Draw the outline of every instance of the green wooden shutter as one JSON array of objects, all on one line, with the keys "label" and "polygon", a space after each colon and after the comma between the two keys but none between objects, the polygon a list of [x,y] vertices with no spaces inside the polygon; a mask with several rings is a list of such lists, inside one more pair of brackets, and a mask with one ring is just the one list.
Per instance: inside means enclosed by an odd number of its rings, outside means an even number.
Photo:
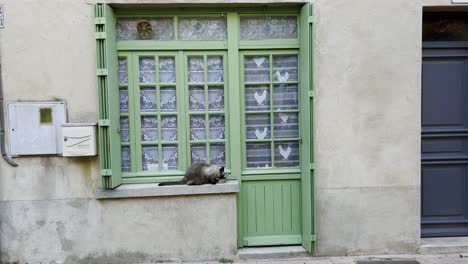
[{"label": "green wooden shutter", "polygon": [[313,252],[315,241],[314,218],[314,184],[313,141],[313,74],[312,52],[313,44],[312,38],[313,29],[312,4],[307,4],[302,7],[300,17],[300,44],[301,86],[301,93],[306,96],[300,96],[301,104],[301,123],[307,129],[301,129],[303,135],[301,135],[303,146],[301,152],[301,163],[303,167],[302,178],[302,229],[303,245],[309,252]]},{"label": "green wooden shutter", "polygon": [[97,51],[96,55],[97,59],[97,71],[99,111],[98,129],[99,135],[99,149],[102,183],[102,188],[114,188],[120,185],[122,181],[121,162],[120,156],[121,152],[119,129],[119,88],[117,82],[117,58],[116,37],[115,18],[113,10],[109,5],[103,4],[95,4],[95,34]]}]

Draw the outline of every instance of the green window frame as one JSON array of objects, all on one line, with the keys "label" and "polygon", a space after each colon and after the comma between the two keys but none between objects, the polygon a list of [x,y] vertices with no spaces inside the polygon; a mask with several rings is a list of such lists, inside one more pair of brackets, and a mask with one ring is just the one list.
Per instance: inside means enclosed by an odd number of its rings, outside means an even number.
[{"label": "green window frame", "polygon": [[[225,143],[225,161],[231,178],[246,181],[273,179],[279,174],[285,179],[301,179],[302,233],[303,245],[311,252],[315,238],[313,227],[313,174],[314,170],[312,132],[313,102],[312,75],[312,4],[305,4],[301,7],[227,7],[220,13],[219,8],[154,8],[136,9],[130,8],[114,9],[106,4],[96,4],[94,22],[97,53],[97,81],[99,109],[99,153],[103,188],[114,188],[122,184],[172,181],[181,179],[190,162],[190,145],[197,143],[206,145],[208,158],[210,146],[214,144]],[[298,94],[298,109],[290,110],[274,110],[271,104],[269,110],[263,113],[269,115],[273,134],[276,113],[292,113],[298,115],[298,136],[291,138],[269,139],[265,141],[271,146],[272,165],[274,163],[274,149],[276,142],[295,140],[299,146],[299,164],[293,167],[260,169],[247,167],[246,144],[250,142],[261,142],[261,139],[246,139],[245,105],[244,101],[245,91],[243,73],[243,56],[258,55],[268,55],[270,61],[277,55],[298,55]],[[175,86],[177,106],[175,112],[161,114],[158,103],[158,111],[143,114],[138,111],[139,107],[138,93],[141,86],[136,74],[139,66],[138,61],[139,56],[153,56],[156,60],[160,57],[169,56],[174,57],[176,65],[176,81]],[[202,83],[205,98],[205,110],[194,113],[189,109],[189,82],[184,78],[189,56],[202,56],[205,64],[208,56],[223,55],[224,82],[224,111],[220,112],[207,109],[207,95],[211,86],[220,84]],[[279,39],[247,40],[240,37],[241,18],[247,16],[297,16],[297,39]],[[147,18],[172,17],[175,32],[173,40],[117,40],[117,19],[129,17],[143,17]],[[178,20],[185,17],[210,17],[226,19],[226,40],[218,40],[210,41],[178,40]],[[207,123],[211,115],[223,114],[225,119],[225,137],[221,141],[209,140],[195,141],[190,139],[190,116],[201,113]],[[177,144],[178,152],[178,169],[163,171],[140,171],[142,154],[141,147],[146,145],[158,147],[158,168],[161,168],[161,151],[164,146]],[[141,142],[141,116],[151,116],[158,119],[158,140],[153,142]],[[177,115],[177,141],[161,142],[161,118],[167,115]],[[118,68],[119,58],[127,58],[128,84],[120,85],[118,79]],[[129,171],[122,172],[121,150],[130,147],[130,153],[134,160]],[[121,113],[119,98],[121,89],[127,89],[129,97],[128,106],[128,113]],[[130,138],[129,142],[121,142],[122,128],[120,123],[122,118],[129,118],[129,126]],[[160,98],[161,84],[157,82],[148,86],[155,88],[157,102]],[[269,70],[270,80],[268,84],[271,98],[275,83]],[[241,226],[242,212],[238,212],[238,222]],[[238,237],[242,238],[241,227],[238,227]],[[209,128],[205,128],[205,134],[209,135]],[[204,73],[206,81],[206,68]]]}]

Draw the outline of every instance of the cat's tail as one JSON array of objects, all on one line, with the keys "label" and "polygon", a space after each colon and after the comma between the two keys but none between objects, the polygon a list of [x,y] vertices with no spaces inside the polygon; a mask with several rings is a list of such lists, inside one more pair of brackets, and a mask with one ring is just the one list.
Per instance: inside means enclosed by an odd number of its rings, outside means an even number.
[{"label": "cat's tail", "polygon": [[177,182],[165,182],[159,183],[159,186],[165,186],[180,185],[185,185],[185,183],[179,181]]}]

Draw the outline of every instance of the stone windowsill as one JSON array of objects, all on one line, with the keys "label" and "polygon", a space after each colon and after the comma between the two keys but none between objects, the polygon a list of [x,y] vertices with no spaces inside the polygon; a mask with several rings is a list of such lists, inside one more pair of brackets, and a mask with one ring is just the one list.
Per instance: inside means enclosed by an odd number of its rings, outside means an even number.
[{"label": "stone windowsill", "polygon": [[99,189],[96,193],[96,199],[106,199],[129,198],[149,197],[168,196],[196,195],[211,194],[238,193],[240,189],[239,184],[237,180],[230,180],[224,183],[220,183],[215,185],[209,184],[194,186],[184,185],[160,186],[157,183],[153,184],[125,184],[111,190],[107,190]]}]

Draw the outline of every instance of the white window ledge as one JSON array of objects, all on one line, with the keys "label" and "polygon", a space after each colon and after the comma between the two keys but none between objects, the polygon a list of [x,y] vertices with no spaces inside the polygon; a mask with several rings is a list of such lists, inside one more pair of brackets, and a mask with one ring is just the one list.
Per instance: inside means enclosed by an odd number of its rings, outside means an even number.
[{"label": "white window ledge", "polygon": [[230,180],[224,183],[199,185],[183,185],[161,186],[157,183],[153,184],[125,184],[111,190],[107,190],[99,189],[96,193],[96,199],[106,199],[129,198],[147,197],[170,196],[195,195],[212,194],[238,193],[240,190],[239,184],[237,180]]}]

